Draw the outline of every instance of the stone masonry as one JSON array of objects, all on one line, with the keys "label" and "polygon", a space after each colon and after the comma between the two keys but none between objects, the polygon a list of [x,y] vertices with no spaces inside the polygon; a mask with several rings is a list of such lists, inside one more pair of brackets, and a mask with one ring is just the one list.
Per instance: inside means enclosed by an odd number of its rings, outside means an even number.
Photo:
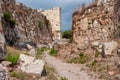
[{"label": "stone masonry", "polygon": [[115,17],[115,23],[114,21],[115,25],[116,27],[117,25],[116,32],[117,30],[116,34],[116,37],[120,37],[120,0],[115,0],[115,5],[114,9]]},{"label": "stone masonry", "polygon": [[73,39],[79,46],[86,47],[90,46],[93,42],[97,41],[100,42],[105,42],[113,40],[115,38],[116,28],[114,25],[113,18],[114,20],[114,1],[116,0],[97,0],[89,6],[84,8],[79,11],[75,11],[73,14],[72,29],[73,27]]},{"label": "stone masonry", "polygon": [[61,39],[61,8],[59,7],[55,8],[54,8],[47,10],[39,10],[43,15],[47,17],[48,21],[49,20],[52,27],[52,32],[53,38],[54,40],[59,39]]}]

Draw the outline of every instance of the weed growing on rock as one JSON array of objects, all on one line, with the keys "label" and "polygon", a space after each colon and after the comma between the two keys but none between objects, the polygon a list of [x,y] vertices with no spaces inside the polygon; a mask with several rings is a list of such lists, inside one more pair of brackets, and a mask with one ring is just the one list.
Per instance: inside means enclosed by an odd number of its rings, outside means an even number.
[{"label": "weed growing on rock", "polygon": [[57,50],[53,49],[50,50],[50,55],[52,56],[56,56],[58,52]]},{"label": "weed growing on rock", "polygon": [[61,77],[60,80],[69,80],[65,77]]},{"label": "weed growing on rock", "polygon": [[12,62],[13,65],[16,65],[18,61],[19,57],[19,55],[17,54],[8,54],[6,58],[6,60]]},{"label": "weed growing on rock", "polygon": [[41,58],[41,56],[45,50],[45,48],[41,48],[37,50],[37,54],[36,57],[37,59]]},{"label": "weed growing on rock", "polygon": [[17,72],[14,71],[10,73],[11,78],[12,77],[16,77],[16,78],[21,80],[25,80],[25,73]]},{"label": "weed growing on rock", "polygon": [[16,24],[16,20],[13,20],[11,14],[9,12],[5,12],[3,15],[5,20],[9,22],[11,26],[15,26]]},{"label": "weed growing on rock", "polygon": [[79,54],[79,57],[74,58],[68,61],[70,63],[77,63],[84,64],[89,61],[89,57],[82,52]]},{"label": "weed growing on rock", "polygon": [[38,22],[38,26],[41,30],[43,26],[43,25],[40,19]]},{"label": "weed growing on rock", "polygon": [[5,19],[10,20],[12,17],[10,13],[9,12],[5,12],[3,15]]},{"label": "weed growing on rock", "polygon": [[95,57],[98,58],[100,54],[101,53],[97,51],[95,54]]}]

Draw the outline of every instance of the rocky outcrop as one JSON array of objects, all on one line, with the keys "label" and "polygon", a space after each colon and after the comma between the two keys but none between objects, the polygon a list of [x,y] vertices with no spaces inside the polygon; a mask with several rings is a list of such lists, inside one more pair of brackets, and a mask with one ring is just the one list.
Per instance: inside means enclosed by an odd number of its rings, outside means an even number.
[{"label": "rocky outcrop", "polygon": [[95,41],[102,42],[106,42],[111,41],[115,38],[116,28],[114,25],[114,20],[113,22],[114,16],[114,1],[116,0],[97,0],[89,6],[73,13],[73,22],[72,26],[73,30],[73,39],[78,45],[86,48],[91,46],[91,42],[92,43]]},{"label": "rocky outcrop", "polygon": [[9,80],[9,73],[4,70],[2,65],[0,63],[0,80]]},{"label": "rocky outcrop", "polygon": [[[48,43],[52,43],[52,34],[51,23],[50,25],[49,20],[47,20],[46,16],[45,16],[40,12],[38,10],[32,9],[28,7],[27,7],[21,3],[16,3],[16,1],[14,0],[0,0],[0,60],[3,59],[5,59],[6,51],[6,44],[13,45],[11,46],[15,45],[20,46],[18,45],[22,43],[20,42],[33,44],[35,45],[34,47],[38,46],[35,44],[43,44],[47,45]],[[31,46],[33,46],[32,44]]]},{"label": "rocky outcrop", "polygon": [[3,22],[3,26],[6,42],[10,44],[16,44],[20,42],[27,42],[42,43],[46,43],[46,44],[52,41],[51,27],[49,23],[48,25],[49,21],[46,18],[46,17],[36,10],[34,9],[30,9],[32,8],[27,7],[21,3],[16,3],[15,0],[3,0],[2,11],[3,9],[3,14],[8,13],[11,17],[10,19],[6,19],[4,15]]},{"label": "rocky outcrop", "polygon": [[5,41],[4,32],[2,26],[2,14],[3,16],[2,11],[2,0],[0,0],[0,60],[5,58],[6,54],[6,48]]}]

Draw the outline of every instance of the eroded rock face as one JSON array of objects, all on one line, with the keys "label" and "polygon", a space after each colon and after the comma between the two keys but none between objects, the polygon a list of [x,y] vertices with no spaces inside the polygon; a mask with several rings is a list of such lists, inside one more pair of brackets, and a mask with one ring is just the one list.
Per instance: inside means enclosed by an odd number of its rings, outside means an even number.
[{"label": "eroded rock face", "polygon": [[6,54],[6,50],[5,39],[2,25],[2,14],[3,16],[2,11],[2,0],[0,0],[0,60],[5,59]]},{"label": "eroded rock face", "polygon": [[9,20],[7,20],[3,18],[3,28],[5,36],[5,38],[8,44],[16,44],[20,42],[28,42],[33,41],[35,43],[42,43],[46,44],[52,41],[51,27],[49,23],[48,25],[49,21],[46,18],[46,17],[36,10],[34,9],[30,9],[32,8],[27,7],[21,3],[16,3],[15,0],[1,0],[4,2],[2,6],[3,14],[6,12],[10,12],[8,13],[12,16],[11,20],[15,20],[15,25]]},{"label": "eroded rock face", "polygon": [[72,23],[73,31],[73,40],[79,45],[83,47],[91,46],[91,43],[95,41],[102,42],[106,42],[110,41],[115,38],[116,28],[114,25],[114,20],[113,22],[114,16],[114,1],[116,0],[96,0],[96,2],[95,2],[91,5],[85,8],[80,11],[75,11],[77,12],[73,13],[73,25]]},{"label": "eroded rock face", "polygon": [[45,63],[43,60],[36,59],[33,57],[28,56],[23,54],[21,54],[19,59],[20,65],[20,69],[24,72],[34,74],[42,75],[42,73],[44,69]]},{"label": "eroded rock face", "polygon": [[4,70],[2,65],[0,63],[0,80],[9,80],[9,73]]}]

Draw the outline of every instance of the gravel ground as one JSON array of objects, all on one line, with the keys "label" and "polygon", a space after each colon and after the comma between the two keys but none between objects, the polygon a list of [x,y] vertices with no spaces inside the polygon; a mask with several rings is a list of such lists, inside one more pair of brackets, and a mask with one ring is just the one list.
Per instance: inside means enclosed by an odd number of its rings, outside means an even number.
[{"label": "gravel ground", "polygon": [[86,67],[84,65],[76,64],[71,64],[63,62],[63,61],[49,55],[48,56],[48,52],[45,52],[44,57],[44,58],[46,62],[47,63],[53,67],[54,67],[57,73],[60,77],[65,77],[69,80],[96,80],[98,79],[94,79],[90,76],[89,76],[87,71],[83,70],[80,70],[84,67]]}]

